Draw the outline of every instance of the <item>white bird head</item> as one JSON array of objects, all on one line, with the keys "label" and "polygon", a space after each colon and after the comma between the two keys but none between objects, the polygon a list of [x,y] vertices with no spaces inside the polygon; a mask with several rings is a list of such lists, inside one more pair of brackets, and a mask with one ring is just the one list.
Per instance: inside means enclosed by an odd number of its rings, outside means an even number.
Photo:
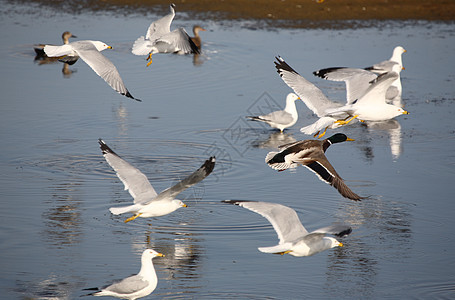
[{"label": "white bird head", "polygon": [[343,247],[344,245],[340,242],[334,238],[330,237],[324,237],[324,239],[329,240],[331,244],[330,243],[330,248],[339,247]]},{"label": "white bird head", "polygon": [[93,45],[97,48],[98,51],[102,51],[108,49],[113,49],[112,47],[107,45],[106,43],[99,41],[92,41]]},{"label": "white bird head", "polygon": [[152,249],[147,249],[143,251],[142,258],[147,259],[151,259],[158,256],[160,257],[164,257],[165,255],[156,251]]},{"label": "white bird head", "polygon": [[180,200],[176,199],[171,202],[178,208],[181,207],[189,207]]},{"label": "white bird head", "polygon": [[286,98],[286,102],[291,102],[291,101],[293,102],[300,99],[301,98],[294,93],[289,93]]}]

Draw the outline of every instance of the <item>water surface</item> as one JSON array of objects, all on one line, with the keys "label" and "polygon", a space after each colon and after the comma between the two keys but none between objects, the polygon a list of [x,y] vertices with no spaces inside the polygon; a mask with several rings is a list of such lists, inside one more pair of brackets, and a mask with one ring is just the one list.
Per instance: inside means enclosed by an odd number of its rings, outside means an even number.
[{"label": "water surface", "polygon": [[[131,44],[157,16],[128,16],[98,13],[69,14],[5,4],[0,18],[2,106],[0,120],[1,157],[0,212],[1,289],[4,299],[72,299],[84,294],[83,288],[100,286],[138,271],[140,255],[144,248],[151,247],[167,255],[154,260],[160,282],[152,296],[159,299],[269,299],[454,297],[455,291],[453,220],[453,182],[455,178],[454,83],[455,27],[438,23],[379,23],[376,27],[352,30],[320,30],[248,29],[248,23],[226,26],[211,21],[199,22],[176,20],[174,25],[189,28],[197,22],[209,30],[203,33],[203,54],[197,58],[190,56],[156,55],[153,64],[147,68],[145,59],[130,54]],[[283,135],[257,124],[245,121],[244,116],[282,104],[289,89],[278,76],[273,65],[274,56],[280,55],[301,74],[322,88],[331,99],[344,100],[343,86],[312,77],[312,71],[329,66],[365,67],[389,57],[395,45],[403,45],[408,51],[403,57],[406,70],[402,72],[403,100],[410,115],[376,126],[355,125],[339,129],[357,142],[339,144],[327,150],[329,159],[354,191],[370,198],[358,203],[345,199],[305,169],[277,173],[263,163],[266,153],[282,143],[309,138],[299,133],[299,128],[316,120],[302,102],[297,104],[300,121]],[[131,198],[103,158],[96,142],[101,137],[120,155],[144,172],[157,190],[165,189],[198,167],[212,154],[218,157],[214,173],[201,183],[179,195],[190,206],[158,219],[139,219],[124,225],[125,216],[112,216],[107,208],[130,202]],[[239,207],[220,203],[223,199],[247,199],[282,203],[295,209],[306,227],[311,230],[336,222],[344,222],[353,226],[353,233],[341,240],[347,247],[333,249],[308,258],[268,255],[258,251],[257,247],[274,245],[278,240],[270,224],[262,217]],[[70,73],[62,73],[63,64],[40,64],[34,61],[33,43],[59,43],[63,30],[69,30],[82,39],[102,40],[115,48],[103,52],[117,67],[130,93],[144,101],[139,103],[118,95],[82,61],[69,67]]]}]

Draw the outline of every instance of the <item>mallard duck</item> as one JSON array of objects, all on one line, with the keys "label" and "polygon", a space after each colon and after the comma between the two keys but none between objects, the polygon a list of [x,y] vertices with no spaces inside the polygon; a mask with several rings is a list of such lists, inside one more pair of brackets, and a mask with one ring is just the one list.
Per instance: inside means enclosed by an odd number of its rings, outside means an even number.
[{"label": "mallard duck", "polygon": [[247,116],[247,118],[251,120],[263,122],[269,124],[273,128],[278,128],[282,133],[284,129],[292,126],[296,123],[298,119],[298,115],[297,110],[295,105],[295,101],[301,99],[297,95],[293,93],[289,93],[286,98],[286,105],[284,110],[275,111],[266,115],[256,116]]},{"label": "mallard duck", "polygon": [[191,39],[183,27],[179,28],[171,32],[170,30],[170,26],[175,16],[175,4],[170,4],[170,12],[169,14],[154,22],[150,25],[145,36],[139,37],[134,43],[132,49],[132,53],[136,55],[148,55],[147,60],[147,67],[152,63],[152,54],[159,53],[177,53],[179,54],[200,53],[198,48]]},{"label": "mallard duck", "polygon": [[194,37],[191,37],[191,39],[193,42],[197,47],[200,50],[202,46],[201,38],[199,34],[200,31],[205,31],[207,30],[198,25],[194,25],[196,26],[193,26],[193,31]]},{"label": "mallard duck", "polygon": [[340,133],[336,134],[323,140],[310,140],[298,141],[294,143],[283,145],[279,147],[280,152],[269,152],[264,160],[270,167],[279,171],[283,171],[289,168],[299,164],[306,167],[315,173],[319,178],[321,180],[337,189],[342,196],[352,200],[359,200],[363,198],[353,192],[352,192],[335,170],[326,157],[324,153],[332,144],[347,141],[354,141],[345,135]]},{"label": "mallard duck", "polygon": [[[120,75],[117,69],[113,63],[99,52],[108,49],[112,49],[112,47],[103,42],[99,41],[83,40],[85,41],[78,41],[60,46],[46,45],[44,48],[45,53],[50,57],[56,57],[67,56],[71,61],[75,57],[79,57],[91,67],[95,73],[105,80],[105,82],[111,86],[114,90],[123,95],[137,101],[141,101],[140,99],[134,98],[126,88]],[[65,62],[65,59],[61,60]]]},{"label": "mallard duck", "polygon": [[343,247],[343,244],[332,237],[328,237],[325,235],[330,234],[341,237],[352,232],[351,226],[339,224],[321,228],[309,233],[302,224],[295,210],[286,206],[280,204],[263,202],[235,200],[224,200],[223,202],[240,206],[262,215],[271,223],[279,238],[279,244],[271,247],[259,247],[258,250],[265,253],[282,254],[280,255],[289,254],[297,257],[310,256],[334,247]]},{"label": "mallard duck", "polygon": [[157,194],[145,175],[139,170],[121,158],[101,139],[99,139],[100,147],[104,157],[108,163],[116,172],[116,174],[134,199],[134,204],[122,207],[113,207],[109,209],[112,214],[117,215],[125,213],[133,213],[133,216],[125,220],[126,223],[139,217],[144,218],[154,217],[166,215],[182,207],[188,207],[180,200],[174,198],[186,189],[200,182],[213,171],[215,164],[215,157],[211,157],[196,171],[175,185]]},{"label": "mallard duck", "polygon": [[390,59],[388,60],[383,61],[372,66],[365,68],[365,69],[376,73],[381,74],[392,71],[393,65],[398,64],[402,70],[406,69],[403,67],[402,58],[402,54],[406,52],[407,52],[402,46],[398,46],[394,48],[393,53]]},{"label": "mallard duck", "polygon": [[143,251],[141,258],[141,268],[138,274],[129,277],[102,288],[95,288],[83,289],[86,290],[91,290],[95,291],[85,296],[109,296],[124,299],[136,299],[147,296],[153,292],[157,286],[158,280],[152,260],[156,257],[164,257],[163,254],[151,249],[147,249]]}]

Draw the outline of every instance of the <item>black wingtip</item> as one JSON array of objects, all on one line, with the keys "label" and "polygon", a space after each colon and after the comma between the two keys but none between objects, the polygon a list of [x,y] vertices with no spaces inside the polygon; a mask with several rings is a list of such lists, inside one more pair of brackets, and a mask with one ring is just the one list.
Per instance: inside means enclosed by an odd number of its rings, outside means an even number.
[{"label": "black wingtip", "polygon": [[292,67],[287,64],[281,56],[276,56],[278,57],[275,57],[277,61],[274,62],[276,68],[278,73],[281,77],[282,75],[282,71],[286,71],[300,75],[299,73],[295,71]]},{"label": "black wingtip", "polygon": [[132,96],[128,90],[127,89],[126,93],[123,93],[121,94],[129,98],[130,98],[139,102],[143,102],[142,101],[141,99],[138,99]]},{"label": "black wingtip", "polygon": [[191,51],[192,49],[192,54],[201,54],[199,47],[195,44],[191,38],[191,37],[188,36],[188,42],[190,43]]},{"label": "black wingtip", "polygon": [[207,159],[201,167],[206,173],[208,175],[212,172],[215,166],[216,160],[215,156],[212,156],[208,159]]},{"label": "black wingtip", "polygon": [[340,237],[342,237],[348,235],[352,232],[352,228],[350,226],[349,228],[339,233],[335,234],[335,236]]},{"label": "black wingtip", "polygon": [[324,79],[327,79],[327,74],[340,69],[344,69],[347,67],[331,67],[329,68],[321,69],[313,72],[313,75]]},{"label": "black wingtip", "polygon": [[103,154],[111,153],[116,155],[116,153],[103,141],[100,137],[98,141],[99,142],[100,148]]},{"label": "black wingtip", "polygon": [[234,205],[239,205],[240,203],[247,202],[255,202],[257,201],[243,200],[223,200],[220,202],[225,203],[226,203]]}]

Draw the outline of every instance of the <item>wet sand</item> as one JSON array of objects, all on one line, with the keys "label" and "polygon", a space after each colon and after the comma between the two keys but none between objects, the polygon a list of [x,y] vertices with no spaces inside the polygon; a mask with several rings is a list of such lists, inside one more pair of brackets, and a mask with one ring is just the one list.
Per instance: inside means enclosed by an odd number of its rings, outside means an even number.
[{"label": "wet sand", "polygon": [[[451,0],[326,0],[319,4],[314,0],[280,0],[276,1],[264,0],[175,0],[176,8],[179,13],[185,13],[188,18],[204,20],[254,20],[264,25],[271,25],[281,27],[312,27],[331,22],[330,28],[339,21],[357,20],[361,21],[370,20],[416,20],[449,21],[455,20],[455,1]],[[63,1],[37,0],[23,2],[37,3],[57,8],[62,7],[83,10],[114,10],[125,13],[135,12],[144,14],[149,12],[164,13],[168,11],[168,6],[171,1],[158,0],[152,1],[115,0],[93,1],[73,1],[69,2]],[[369,26],[363,22],[363,26]],[[183,14],[178,17],[183,18]]]}]

